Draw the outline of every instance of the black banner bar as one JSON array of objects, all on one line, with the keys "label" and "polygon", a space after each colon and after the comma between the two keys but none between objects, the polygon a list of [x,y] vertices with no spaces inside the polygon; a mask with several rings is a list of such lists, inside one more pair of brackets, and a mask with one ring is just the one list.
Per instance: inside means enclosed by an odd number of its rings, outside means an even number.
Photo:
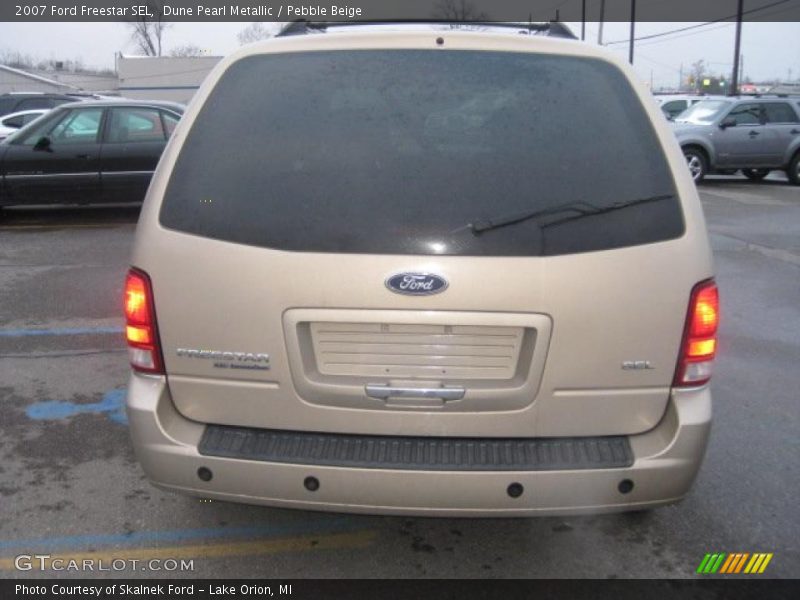
[{"label": "black banner bar", "polygon": [[[146,19],[177,22],[268,21],[290,22],[299,19],[323,22],[366,21],[520,22],[545,22],[555,20],[563,22],[582,22],[583,17],[590,22],[600,20],[600,0],[426,0],[130,0],[3,0],[0,4],[0,21],[37,22],[96,22]],[[636,0],[636,22],[695,22],[734,21],[737,13],[737,0]],[[800,0],[748,0],[743,17],[745,21],[800,21]],[[605,0],[602,20],[608,22],[630,22],[631,0]]]},{"label": "black banner bar", "polygon": [[620,600],[652,600],[684,598],[734,600],[756,598],[763,600],[788,600],[800,597],[800,583],[796,580],[787,580],[717,578],[693,580],[458,580],[321,580],[317,579],[299,580],[118,580],[0,580],[0,599],[50,599],[69,600],[90,598],[188,600],[208,599],[223,600],[247,598],[293,600],[355,599],[360,600],[415,600],[419,599],[456,600],[500,598],[504,600],[525,599],[594,600],[605,598]]}]

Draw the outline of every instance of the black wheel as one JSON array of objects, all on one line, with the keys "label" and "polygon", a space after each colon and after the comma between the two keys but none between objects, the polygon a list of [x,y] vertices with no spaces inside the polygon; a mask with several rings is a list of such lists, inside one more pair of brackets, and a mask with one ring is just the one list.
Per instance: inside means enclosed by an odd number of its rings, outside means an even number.
[{"label": "black wheel", "polygon": [[787,175],[790,182],[794,185],[800,185],[800,152],[797,152],[791,161],[787,170]]},{"label": "black wheel", "polygon": [[695,183],[700,183],[707,173],[708,169],[707,159],[702,151],[692,147],[683,148],[683,153],[687,163],[691,176]]},{"label": "black wheel", "polygon": [[759,181],[763,179],[770,173],[770,169],[765,169],[742,169],[742,173],[749,179],[753,181]]}]

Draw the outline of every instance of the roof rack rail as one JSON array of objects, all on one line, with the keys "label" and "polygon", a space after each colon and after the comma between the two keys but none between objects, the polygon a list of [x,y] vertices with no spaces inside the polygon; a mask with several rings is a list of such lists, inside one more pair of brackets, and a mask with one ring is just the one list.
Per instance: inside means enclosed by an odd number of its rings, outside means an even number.
[{"label": "roof rack rail", "polygon": [[485,27],[495,27],[515,29],[521,34],[540,35],[572,39],[577,39],[574,33],[563,23],[556,21],[542,23],[504,22],[494,22],[478,21],[474,22],[423,20],[375,21],[357,21],[329,22],[309,21],[302,18],[291,22],[278,33],[275,37],[283,37],[313,33],[325,33],[329,27],[343,27],[365,25],[397,25],[416,24]]},{"label": "roof rack rail", "polygon": [[800,93],[782,92],[756,92],[752,93],[744,92],[740,92],[737,94],[733,95],[733,97],[762,98],[766,99],[783,98],[792,98],[800,95]]}]

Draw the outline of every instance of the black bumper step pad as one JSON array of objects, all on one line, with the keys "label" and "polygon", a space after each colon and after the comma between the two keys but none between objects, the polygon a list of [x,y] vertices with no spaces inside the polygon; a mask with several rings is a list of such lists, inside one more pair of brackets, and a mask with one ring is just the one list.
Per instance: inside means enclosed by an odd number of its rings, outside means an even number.
[{"label": "black bumper step pad", "polygon": [[634,458],[627,436],[613,436],[569,438],[455,438],[362,435],[300,432],[208,425],[198,447],[201,455],[268,462],[358,468],[433,471],[536,471],[623,468],[632,466]]}]

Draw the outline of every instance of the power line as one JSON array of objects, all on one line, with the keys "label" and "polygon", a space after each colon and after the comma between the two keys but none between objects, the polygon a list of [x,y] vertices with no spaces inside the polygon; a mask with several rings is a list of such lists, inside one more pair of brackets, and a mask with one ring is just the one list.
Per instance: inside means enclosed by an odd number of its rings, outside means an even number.
[{"label": "power line", "polygon": [[639,46],[648,46],[668,42],[686,37],[704,33],[711,31],[718,30],[731,27],[735,23],[724,23],[718,26],[700,31],[694,31],[680,35],[675,36],[667,39],[661,39],[653,40],[639,44]]},{"label": "power line", "polygon": [[[645,42],[637,45],[640,46],[648,46],[668,42],[686,37],[705,33],[711,31],[732,27],[736,23],[731,22],[727,23],[721,23],[714,27],[700,31],[693,31],[674,36],[667,39],[658,39]],[[764,15],[769,17],[786,12],[788,10],[794,10],[794,6],[782,9],[774,10]],[[709,22],[709,24],[714,24],[714,22]]]},{"label": "power line", "polygon": [[[635,38],[634,41],[638,41],[651,39],[665,36],[681,32],[695,29],[705,27],[709,25],[736,18],[736,14],[699,24],[675,29],[668,31]],[[743,15],[755,13],[789,2],[789,0],[778,0],[769,4],[742,12]],[[629,39],[624,40],[619,40],[605,43],[611,45],[629,43]]]}]

